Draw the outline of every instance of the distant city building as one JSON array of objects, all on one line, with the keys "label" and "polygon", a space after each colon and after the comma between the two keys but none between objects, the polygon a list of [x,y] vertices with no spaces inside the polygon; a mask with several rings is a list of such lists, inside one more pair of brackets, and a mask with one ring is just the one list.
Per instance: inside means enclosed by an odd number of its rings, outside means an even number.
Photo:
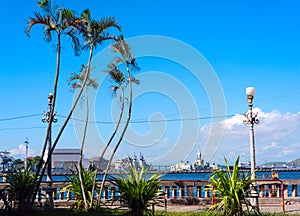
[{"label": "distant city building", "polygon": [[173,166],[171,166],[170,170],[171,172],[186,171],[191,171],[191,165],[187,163],[184,163],[183,161],[180,163],[176,164]]},{"label": "distant city building", "polygon": [[192,169],[195,170],[200,170],[204,168],[205,166],[204,161],[201,157],[201,154],[199,150],[197,152],[197,157],[192,166]]},{"label": "distant city building", "polygon": [[[79,164],[80,158],[80,149],[55,149],[52,154],[52,168],[55,169],[70,170],[75,170],[75,164]],[[88,168],[90,164],[89,159],[88,159],[83,156],[83,160],[82,163],[84,168],[86,169]],[[43,160],[46,161],[48,156],[48,151],[46,151],[44,156]]]},{"label": "distant city building", "polygon": [[170,171],[172,172],[197,171],[201,170],[218,169],[218,167],[214,162],[211,166],[208,162],[204,163],[206,162],[202,159],[200,151],[198,150],[197,152],[196,159],[193,164],[189,164],[188,162],[185,163],[182,161],[179,163],[172,166],[171,167]]}]

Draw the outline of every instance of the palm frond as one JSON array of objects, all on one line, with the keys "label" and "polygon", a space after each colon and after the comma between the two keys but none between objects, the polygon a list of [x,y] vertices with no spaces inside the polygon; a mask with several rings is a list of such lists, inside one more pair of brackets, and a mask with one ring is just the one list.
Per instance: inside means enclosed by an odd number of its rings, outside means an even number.
[{"label": "palm frond", "polygon": [[[94,175],[96,175],[96,170],[93,171],[89,170],[85,170],[82,165],[78,166],[76,163],[75,166],[76,171],[71,170],[72,175],[67,179],[72,182],[60,190],[63,191],[73,192],[75,195],[75,202],[72,208],[79,209],[80,209],[84,208],[83,195],[82,193],[80,180],[78,174],[78,173],[81,173],[81,175],[84,185],[86,197],[90,198],[88,201],[92,200],[91,199],[91,192],[93,184]],[[98,187],[97,184],[95,190],[99,188]],[[79,171],[80,168],[80,172]]]},{"label": "palm frond", "polygon": [[128,43],[124,40],[120,40],[116,42],[117,43],[112,44],[113,50],[113,52],[117,53],[121,55],[123,57],[124,61],[128,61],[132,59],[133,58],[132,56],[132,52],[130,47]]},{"label": "palm frond", "polygon": [[75,55],[75,56],[79,56],[81,53],[81,46],[80,42],[78,38],[78,34],[74,28],[72,28],[64,34],[68,35],[71,40],[72,44],[71,42]]},{"label": "palm frond", "polygon": [[148,204],[156,198],[160,197],[162,193],[159,189],[159,184],[160,180],[158,179],[162,176],[156,174],[152,175],[149,179],[146,179],[146,174],[147,176],[148,169],[143,166],[141,170],[137,170],[134,164],[131,164],[128,171],[127,175],[120,175],[117,177],[112,177],[109,181],[118,187],[120,194],[119,199],[125,204],[129,207],[129,214],[136,215],[143,215],[148,212]]},{"label": "palm frond", "polygon": [[101,18],[98,22],[99,26],[100,27],[98,31],[101,32],[103,32],[107,30],[108,28],[113,27],[117,28],[119,31],[123,31],[122,30],[120,26],[116,21],[114,17],[103,17],[105,18]]},{"label": "palm frond", "polygon": [[[71,85],[71,90],[73,91],[78,88],[80,88],[85,78],[87,70],[85,65],[83,63],[80,68],[80,72],[79,73],[71,72],[71,74],[69,78],[68,79],[67,83],[70,87]],[[90,86],[95,89],[97,89],[99,85],[96,78],[90,78],[89,76],[87,82],[86,86],[87,88]],[[91,67],[93,68],[90,68],[90,71],[95,69],[95,67]]]},{"label": "palm frond", "polygon": [[45,16],[41,15],[41,13],[35,11],[34,13],[33,11],[33,17],[30,17],[27,21],[27,27],[25,31],[26,35],[30,37],[30,32],[32,27],[38,24],[45,25],[46,27],[44,28],[49,28],[50,31],[51,29],[51,20],[49,16]]}]

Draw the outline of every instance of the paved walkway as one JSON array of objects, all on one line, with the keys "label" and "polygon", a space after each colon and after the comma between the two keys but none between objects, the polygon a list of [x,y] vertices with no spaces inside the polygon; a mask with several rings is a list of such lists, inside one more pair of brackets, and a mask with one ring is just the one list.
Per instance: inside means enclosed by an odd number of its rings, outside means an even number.
[{"label": "paved walkway", "polygon": [[[209,207],[208,206],[196,205],[180,205],[168,204],[167,209],[167,211],[172,212],[196,212],[208,210]],[[289,205],[285,205],[285,213],[287,214],[296,215],[300,215],[300,203],[292,203]],[[277,213],[282,213],[282,206],[275,205],[277,206],[264,206],[260,207],[260,211],[262,212]],[[155,209],[158,210],[164,210],[164,207],[161,207],[155,206]]]}]

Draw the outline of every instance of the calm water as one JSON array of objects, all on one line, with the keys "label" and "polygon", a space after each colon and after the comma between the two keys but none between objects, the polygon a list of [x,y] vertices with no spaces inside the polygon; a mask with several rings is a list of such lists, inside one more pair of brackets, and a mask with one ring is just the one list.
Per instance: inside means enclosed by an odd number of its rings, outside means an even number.
[{"label": "calm water", "polygon": [[[171,174],[166,174],[162,176],[161,180],[208,180],[211,174],[212,173],[169,173]],[[279,178],[279,179],[283,180],[300,179],[300,171],[287,171],[285,172],[278,172]],[[257,179],[268,179],[271,174],[271,172],[257,172],[256,175],[257,175]],[[67,176],[53,176],[53,181],[63,181],[67,180]],[[98,180],[102,180],[103,175],[98,175]],[[0,182],[2,182],[2,175],[0,178]]]}]

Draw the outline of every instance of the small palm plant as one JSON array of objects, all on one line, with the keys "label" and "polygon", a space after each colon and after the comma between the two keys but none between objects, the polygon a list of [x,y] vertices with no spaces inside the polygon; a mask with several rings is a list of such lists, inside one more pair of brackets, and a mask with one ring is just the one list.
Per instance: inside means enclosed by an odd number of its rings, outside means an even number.
[{"label": "small palm plant", "polygon": [[[210,179],[210,183],[212,187],[213,193],[217,195],[219,199],[219,201],[211,207],[211,211],[223,211],[223,215],[244,215],[245,213],[249,213],[253,209],[250,202],[247,198],[247,194],[250,189],[253,185],[252,186],[253,181],[251,180],[251,176],[241,172],[239,172],[238,167],[239,161],[239,157],[238,157],[232,169],[232,171],[227,161],[225,157],[225,159],[227,170],[217,171],[213,173]],[[255,210],[254,214],[261,214]],[[243,203],[246,207],[245,211],[243,208]]]},{"label": "small palm plant", "polygon": [[30,194],[34,181],[34,176],[31,172],[31,166],[28,166],[27,169],[23,170],[22,168],[13,168],[13,172],[9,172],[7,176],[6,182],[8,183],[7,189],[9,194],[9,201],[10,201],[15,204],[14,209],[16,207],[20,210],[25,210],[30,208],[29,204],[30,198],[31,192]]},{"label": "small palm plant", "polygon": [[120,175],[117,177],[113,177],[109,180],[112,184],[116,185],[119,191],[120,195],[118,198],[121,202],[123,202],[127,207],[128,205],[129,211],[125,214],[135,216],[147,215],[151,215],[151,211],[148,208],[149,204],[156,198],[161,197],[162,193],[159,189],[159,185],[160,181],[159,179],[161,176],[157,174],[153,174],[152,176],[147,179],[146,175],[147,175],[148,170],[143,167],[138,172],[135,165],[131,164],[129,168],[129,172],[124,175]]},{"label": "small palm plant", "polygon": [[[92,191],[94,175],[96,175],[96,170],[94,171],[89,170],[85,170],[81,164],[79,166],[75,165],[76,171],[72,171],[72,175],[68,179],[71,183],[65,187],[61,189],[61,191],[65,191],[72,192],[75,194],[75,202],[71,207],[71,209],[76,209],[81,210],[85,209],[85,205],[82,191],[80,177],[79,179],[78,173],[82,174],[81,175],[81,177],[85,190],[85,197],[87,197],[87,203],[91,202],[93,194]],[[80,171],[79,173],[79,169],[81,169]]]}]

